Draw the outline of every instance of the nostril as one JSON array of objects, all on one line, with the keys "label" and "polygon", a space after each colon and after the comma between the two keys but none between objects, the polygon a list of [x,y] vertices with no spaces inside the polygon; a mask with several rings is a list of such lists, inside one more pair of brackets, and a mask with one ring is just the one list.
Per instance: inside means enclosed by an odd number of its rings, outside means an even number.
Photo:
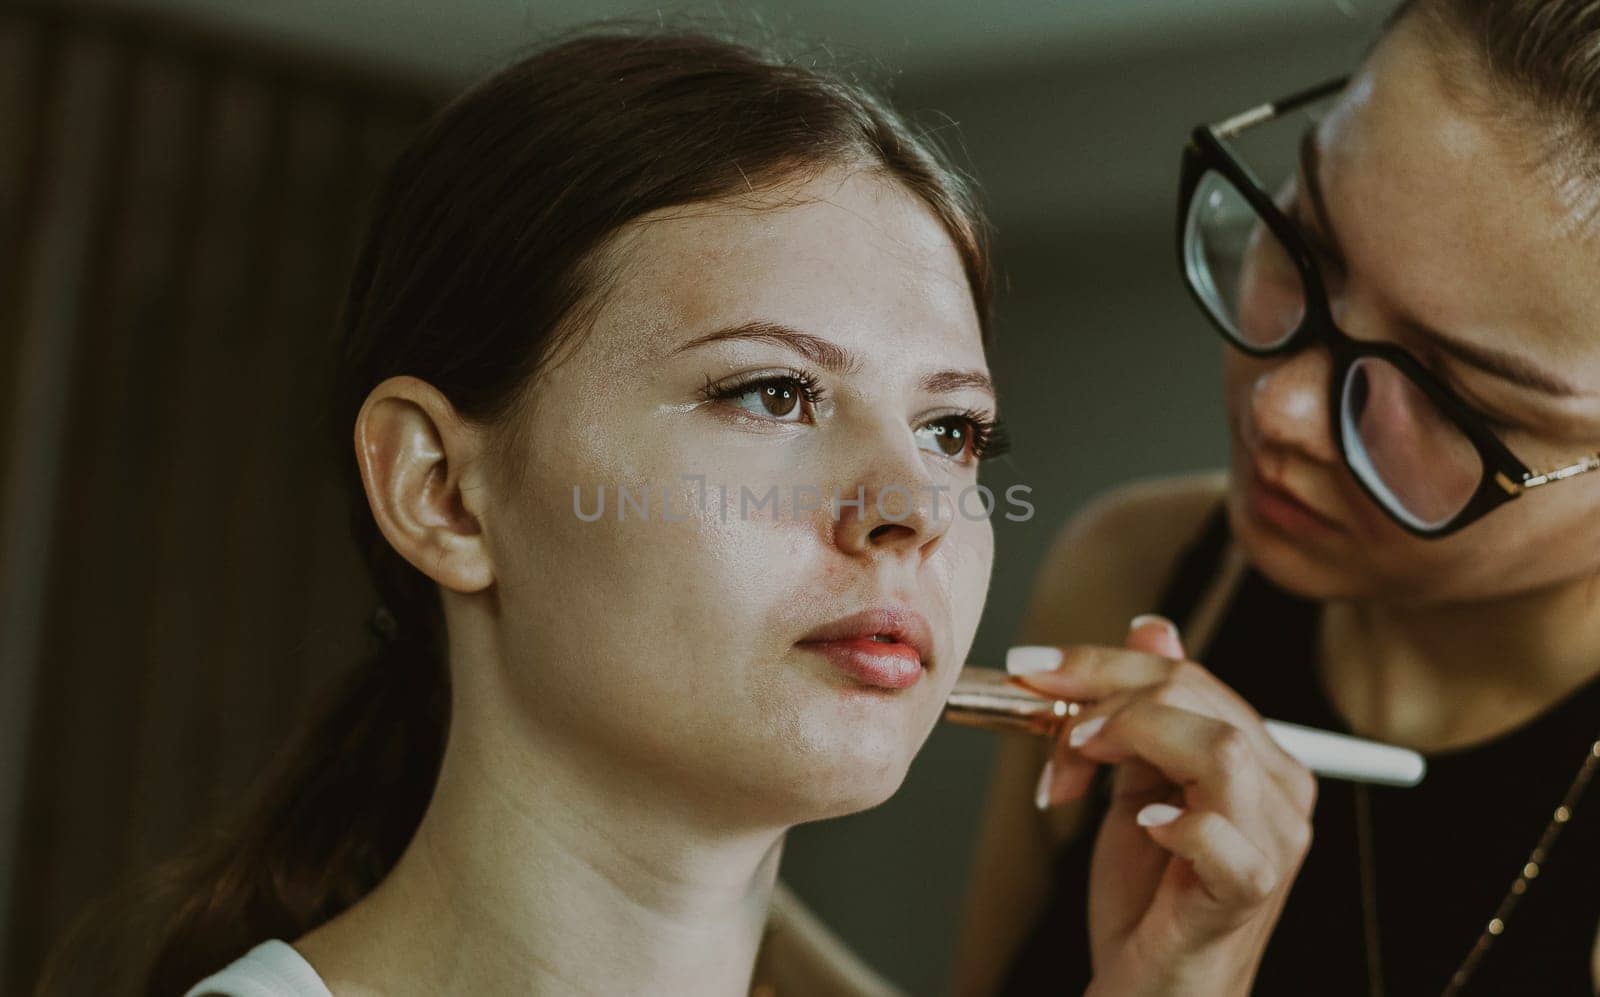
[{"label": "nostril", "polygon": [[872,529],[868,535],[868,539],[875,542],[881,539],[886,532],[899,531],[911,532],[909,528],[899,524],[891,523],[886,523]]}]

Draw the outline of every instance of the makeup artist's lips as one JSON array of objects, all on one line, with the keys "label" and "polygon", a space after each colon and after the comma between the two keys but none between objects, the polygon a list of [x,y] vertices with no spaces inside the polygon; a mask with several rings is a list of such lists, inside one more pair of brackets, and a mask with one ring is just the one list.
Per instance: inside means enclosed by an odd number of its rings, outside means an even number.
[{"label": "makeup artist's lips", "polygon": [[856,613],[816,628],[800,640],[797,645],[826,655],[845,672],[864,684],[890,689],[906,688],[916,683],[932,656],[931,630],[922,614],[904,607],[879,607]]},{"label": "makeup artist's lips", "polygon": [[1322,535],[1345,532],[1338,522],[1319,512],[1287,489],[1268,481],[1257,471],[1252,471],[1246,498],[1250,512],[1258,518],[1276,527],[1281,531],[1295,536]]}]

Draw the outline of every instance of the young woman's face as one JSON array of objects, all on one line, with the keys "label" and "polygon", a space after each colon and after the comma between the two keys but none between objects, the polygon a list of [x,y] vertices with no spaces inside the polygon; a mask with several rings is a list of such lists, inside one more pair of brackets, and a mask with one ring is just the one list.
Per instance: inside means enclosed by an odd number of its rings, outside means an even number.
[{"label": "young woman's face", "polygon": [[[978,480],[968,413],[995,414],[977,313],[957,249],[933,213],[917,197],[873,172],[836,171],[755,200],[696,205],[657,213],[626,227],[615,241],[596,319],[571,356],[540,375],[523,431],[522,486],[494,499],[489,528],[509,686],[536,739],[597,765],[642,775],[663,792],[691,798],[701,817],[789,823],[858,810],[889,797],[933,726],[973,640],[993,562],[992,526],[971,497],[966,517],[952,503]],[[920,665],[905,645],[806,647],[801,641],[831,623],[874,608],[926,620]]]},{"label": "young woman's face", "polygon": [[[1575,183],[1559,163],[1541,168],[1537,151],[1547,135],[1531,123],[1531,113],[1508,97],[1448,88],[1422,31],[1404,22],[1385,39],[1316,133],[1317,177],[1331,232],[1319,226],[1304,171],[1283,197],[1296,221],[1336,258],[1322,261],[1336,323],[1353,338],[1399,343],[1487,416],[1509,449],[1538,473],[1600,450],[1600,243],[1595,181]],[[1233,445],[1230,513],[1235,530],[1256,564],[1281,583],[1314,598],[1363,597],[1424,602],[1496,597],[1600,570],[1600,474],[1585,475],[1530,492],[1456,534],[1437,540],[1418,540],[1395,524],[1363,493],[1337,452],[1328,412],[1330,357],[1318,346],[1281,359],[1257,360],[1229,348],[1225,361],[1225,387]],[[1290,493],[1319,516],[1282,515],[1259,479]]]}]

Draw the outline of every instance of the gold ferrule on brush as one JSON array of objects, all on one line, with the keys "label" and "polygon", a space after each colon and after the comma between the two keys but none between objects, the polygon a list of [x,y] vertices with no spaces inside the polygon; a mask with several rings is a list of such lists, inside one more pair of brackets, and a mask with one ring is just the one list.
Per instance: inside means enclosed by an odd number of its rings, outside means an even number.
[{"label": "gold ferrule on brush", "polygon": [[941,719],[952,723],[1001,730],[1019,730],[1042,736],[1054,736],[1065,721],[1078,715],[1082,708],[1081,704],[1043,695],[1013,682],[1008,673],[1002,670],[969,665],[964,668],[947,700]]}]

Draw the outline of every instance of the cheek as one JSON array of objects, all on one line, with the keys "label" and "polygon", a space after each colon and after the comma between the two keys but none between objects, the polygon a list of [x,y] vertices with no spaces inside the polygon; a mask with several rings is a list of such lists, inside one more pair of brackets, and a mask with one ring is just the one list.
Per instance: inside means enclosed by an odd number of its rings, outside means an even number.
[{"label": "cheek", "polygon": [[1248,400],[1249,387],[1259,368],[1259,362],[1224,344],[1222,348],[1221,366],[1224,401],[1230,423],[1235,423],[1244,411]]},{"label": "cheek", "polygon": [[[626,696],[626,683],[657,683],[679,651],[680,632],[674,623],[705,629],[730,611],[725,587],[716,586],[750,554],[736,545],[736,531],[694,521],[665,522],[665,509],[680,519],[691,514],[692,486],[679,476],[694,471],[659,433],[649,431],[649,418],[618,400],[594,407],[584,402],[603,393],[572,391],[562,395],[573,404],[565,417],[546,416],[527,456],[526,483],[518,494],[506,497],[503,520],[492,529],[500,596],[510,651],[529,680],[554,691],[607,700]],[[551,401],[545,411],[560,414],[561,406]],[[699,611],[685,620],[686,606]]]},{"label": "cheek", "polygon": [[992,572],[995,542],[992,522],[987,518],[976,521],[959,520],[946,539],[946,545],[950,550],[948,562],[949,588],[955,612],[953,617],[959,624],[957,634],[969,643],[978,623]]},{"label": "cheek", "polygon": [[[924,588],[923,596],[927,601],[930,621],[948,644],[940,646],[941,664],[947,666],[939,669],[940,705],[955,681],[960,666],[966,663],[982,614],[992,571],[994,555],[994,526],[989,519],[971,520],[958,516],[928,566],[929,581]],[[996,514],[1001,516],[1006,507],[1001,503]]]},{"label": "cheek", "polygon": [[1274,239],[1258,226],[1237,286],[1239,331],[1251,343],[1266,345],[1281,341],[1299,325],[1305,314],[1305,305],[1298,272]]},{"label": "cheek", "polygon": [[[1478,524],[1486,528],[1478,543],[1487,550],[1480,556],[1498,568],[1490,577],[1525,588],[1593,574],[1600,570],[1600,529],[1594,513],[1600,506],[1600,482],[1593,473],[1535,489],[1494,511]],[[1470,527],[1463,534],[1470,536]]]},{"label": "cheek", "polygon": [[[711,759],[740,755],[724,742],[770,725],[759,717],[766,704],[781,702],[772,665],[797,635],[774,623],[773,613],[804,561],[802,538],[787,524],[692,516],[696,496],[690,488],[670,489],[673,513],[686,521],[663,522],[659,480],[651,494],[648,521],[630,508],[621,522],[609,488],[604,518],[584,523],[573,516],[569,496],[530,504],[523,541],[528,549],[521,578],[510,579],[501,591],[508,664],[524,706],[537,725],[582,743],[601,744],[651,764],[712,767]],[[697,764],[684,748],[692,743],[706,756]],[[593,510],[593,489],[584,498]]]},{"label": "cheek", "polygon": [[1587,491],[1558,495],[1553,490],[1542,496],[1535,492],[1501,507],[1464,530],[1439,540],[1424,540],[1407,535],[1374,508],[1347,585],[1335,596],[1369,598],[1422,605],[1499,598],[1600,572],[1600,529],[1593,524],[1593,510],[1600,505],[1600,482]]},{"label": "cheek", "polygon": [[[731,494],[725,522],[720,513],[720,496],[714,483],[702,494],[698,485],[668,476],[651,482],[646,500],[641,486],[630,490],[641,502],[622,504],[614,489],[606,489],[604,518],[592,523],[576,522],[569,508],[555,513],[566,522],[549,534],[551,554],[537,588],[585,588],[587,594],[573,593],[569,598],[603,606],[606,616],[589,618],[588,623],[604,623],[608,617],[630,621],[630,628],[649,632],[658,646],[669,646],[690,632],[707,641],[747,631],[791,581],[804,539],[801,525],[740,518],[736,497]],[[594,510],[595,491],[586,489],[585,503]],[[703,650],[684,649],[691,657],[704,657]]]}]

